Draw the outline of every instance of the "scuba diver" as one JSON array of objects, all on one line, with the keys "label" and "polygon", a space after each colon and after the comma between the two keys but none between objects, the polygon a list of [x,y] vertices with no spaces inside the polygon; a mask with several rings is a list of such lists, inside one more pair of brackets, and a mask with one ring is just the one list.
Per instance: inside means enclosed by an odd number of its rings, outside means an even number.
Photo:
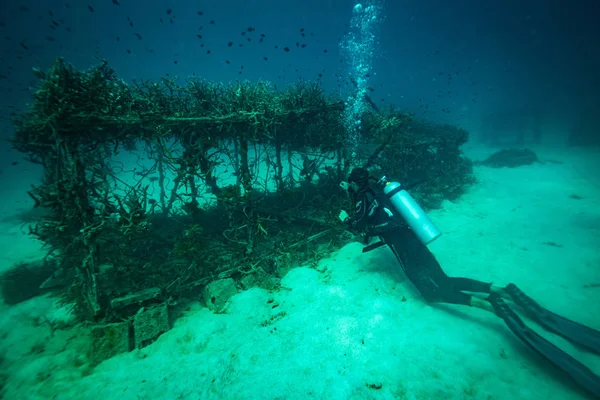
[{"label": "scuba diver", "polygon": [[[600,377],[584,365],[529,328],[508,304],[507,300],[514,302],[544,328],[588,350],[600,355],[600,332],[546,310],[512,283],[503,288],[490,283],[462,277],[448,277],[427,246],[442,234],[403,186],[396,182],[388,182],[385,176],[378,180],[370,176],[366,168],[353,168],[347,182],[342,182],[339,186],[349,193],[355,209],[351,216],[345,211],[341,211],[339,218],[350,231],[363,236],[365,243],[364,252],[386,245],[392,250],[406,275],[427,302],[442,302],[476,307],[492,312],[502,318],[511,331],[529,347],[560,369],[596,397],[600,398]],[[371,237],[378,237],[380,241],[369,245]]]}]

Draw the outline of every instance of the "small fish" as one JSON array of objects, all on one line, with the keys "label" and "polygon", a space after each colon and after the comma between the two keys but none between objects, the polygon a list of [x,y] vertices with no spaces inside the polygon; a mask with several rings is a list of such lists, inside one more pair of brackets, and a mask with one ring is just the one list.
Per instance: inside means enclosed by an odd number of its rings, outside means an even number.
[{"label": "small fish", "polygon": [[88,5],[88,8],[90,12],[94,12],[94,8],[90,5]]}]

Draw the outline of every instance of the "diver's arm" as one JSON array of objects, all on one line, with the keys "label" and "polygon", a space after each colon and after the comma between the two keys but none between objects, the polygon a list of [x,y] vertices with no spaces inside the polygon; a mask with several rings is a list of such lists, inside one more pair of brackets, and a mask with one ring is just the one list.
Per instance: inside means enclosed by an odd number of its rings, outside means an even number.
[{"label": "diver's arm", "polygon": [[[355,212],[351,215],[346,215],[343,221],[349,230],[354,231],[362,231],[366,227],[367,223],[367,208],[369,203],[367,197],[367,193],[363,193],[360,197],[356,203]],[[339,215],[342,216],[342,214]]]}]

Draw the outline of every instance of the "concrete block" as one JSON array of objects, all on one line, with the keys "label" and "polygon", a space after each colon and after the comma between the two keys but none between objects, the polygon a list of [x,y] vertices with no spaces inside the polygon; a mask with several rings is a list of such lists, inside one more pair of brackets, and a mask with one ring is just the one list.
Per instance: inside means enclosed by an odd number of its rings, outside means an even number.
[{"label": "concrete block", "polygon": [[223,312],[227,302],[233,295],[237,294],[237,290],[234,279],[226,278],[209,283],[204,290],[204,300],[208,308],[217,313]]},{"label": "concrete block", "polygon": [[91,365],[96,366],[103,361],[122,353],[130,351],[130,331],[128,322],[114,323],[94,326],[91,330],[91,346],[88,356]]},{"label": "concrete block", "polygon": [[254,287],[258,287],[270,290],[274,289],[277,285],[277,279],[273,277],[266,273],[263,268],[258,267],[254,273],[247,275],[240,280],[245,289],[249,289]]},{"label": "concrete block", "polygon": [[168,310],[167,306],[165,303],[144,309],[135,316],[133,324],[134,344],[135,348],[142,348],[152,343],[163,333],[170,330]]}]

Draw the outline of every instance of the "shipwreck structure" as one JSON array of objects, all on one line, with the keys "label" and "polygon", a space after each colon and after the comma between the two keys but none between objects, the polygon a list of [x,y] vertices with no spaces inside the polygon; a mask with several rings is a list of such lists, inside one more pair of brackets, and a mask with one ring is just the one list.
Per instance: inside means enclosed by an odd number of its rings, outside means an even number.
[{"label": "shipwreck structure", "polygon": [[192,78],[182,83],[173,78],[127,84],[105,63],[82,72],[59,58],[47,72],[35,71],[40,80],[29,110],[16,119],[13,146],[43,168],[44,178],[29,193],[36,206],[49,210],[46,218],[30,228],[30,232],[47,245],[48,255],[56,266],[55,275],[67,279],[61,293],[81,319],[105,323],[135,316],[143,307],[164,304],[200,290],[212,282],[226,279],[238,288],[264,284],[276,289],[278,278],[297,262],[310,265],[349,240],[337,218],[339,211],[349,207],[347,196],[338,186],[353,166],[369,165],[374,175],[383,174],[407,184],[417,183],[412,192],[426,208],[436,207],[444,199],[457,198],[473,180],[470,161],[463,157],[459,146],[467,140],[467,131],[451,126],[430,124],[393,109],[382,111],[373,108],[362,115],[362,141],[358,155],[349,155],[342,115],[346,103],[327,94],[316,83],[300,82],[278,91],[268,82],[236,82],[225,85]]}]

